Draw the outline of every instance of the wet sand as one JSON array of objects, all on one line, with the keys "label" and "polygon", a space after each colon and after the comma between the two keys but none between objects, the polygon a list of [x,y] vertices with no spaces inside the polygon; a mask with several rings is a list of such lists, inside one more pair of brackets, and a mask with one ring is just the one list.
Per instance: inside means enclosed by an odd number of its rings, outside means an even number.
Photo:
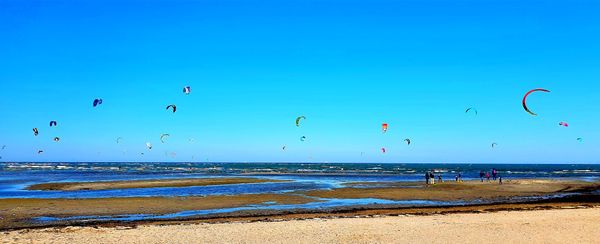
[{"label": "wet sand", "polygon": [[[306,196],[326,198],[376,198],[398,200],[442,200],[447,201],[500,198],[503,204],[492,205],[515,209],[531,209],[531,206],[515,206],[510,198],[517,196],[536,196],[548,194],[571,192],[583,192],[600,188],[600,184],[572,181],[529,180],[514,180],[502,185],[490,183],[468,182],[460,183],[450,182],[427,187],[423,184],[413,183],[390,183],[394,186],[371,188],[344,188],[325,191],[312,191],[281,194],[258,194],[223,196],[191,197],[146,197],[124,198],[74,199],[0,199],[0,229],[26,228],[40,226],[73,224],[73,222],[53,223],[30,222],[30,218],[41,217],[105,216],[140,214],[165,214],[191,210],[202,210],[241,207],[249,205],[270,202],[278,204],[302,204],[320,200]],[[259,219],[280,218],[287,219],[302,218],[303,214],[311,214],[319,216],[351,216],[359,214],[383,214],[388,215],[408,213],[435,213],[444,212],[433,208],[406,208],[406,206],[371,205],[329,209],[271,211],[261,210],[230,213],[223,215],[190,217],[184,220],[234,221],[238,218],[250,219],[254,218]],[[571,201],[576,207],[583,200],[583,204],[600,203],[597,195]],[[482,211],[482,206],[469,206],[467,207],[453,207],[451,212],[462,211]],[[561,207],[555,203],[541,206],[543,208]],[[95,225],[100,223],[87,222],[88,225]],[[484,209],[491,209],[488,205]],[[358,211],[372,211],[362,213]]]},{"label": "wet sand", "polygon": [[189,210],[195,210],[239,207],[254,204],[260,204],[266,202],[274,202],[280,204],[299,204],[311,202],[316,200],[296,195],[266,194],[252,194],[248,195],[222,196],[192,197],[150,197],[83,199],[0,199],[0,229],[15,228],[34,226],[39,225],[30,221],[31,218],[46,216],[58,217],[81,216],[110,216],[130,214],[159,214],[174,213]]},{"label": "wet sand", "polygon": [[[510,180],[501,185],[494,181],[490,182],[468,181],[458,183],[453,181],[435,184],[427,186],[422,183],[416,183],[412,182],[404,183],[391,183],[387,186],[379,186],[383,183],[371,182],[358,182],[350,184],[352,187],[329,190],[313,191],[305,192],[304,195],[323,198],[342,198],[346,199],[365,198],[375,198],[393,200],[410,200],[414,199],[425,200],[453,201],[483,199],[484,200],[524,196],[537,196],[546,195],[552,193],[564,193],[582,191],[589,189],[596,189],[600,187],[600,183],[593,183],[577,181],[547,180],[531,180],[523,179],[521,180]],[[370,185],[375,185],[375,187],[367,187]]]},{"label": "wet sand", "polygon": [[89,190],[123,189],[128,188],[144,188],[167,187],[181,187],[198,186],[221,185],[234,184],[255,183],[278,182],[284,182],[279,180],[273,180],[253,178],[198,178],[196,179],[176,179],[154,180],[119,181],[86,182],[73,182],[47,183],[32,185],[26,188],[28,190],[59,190],[66,191]]},{"label": "wet sand", "polygon": [[587,208],[585,209],[573,209],[526,211],[502,211],[498,212],[419,216],[412,215],[388,217],[298,220],[279,222],[266,222],[211,224],[143,225],[132,227],[74,227],[11,231],[0,233],[0,239],[6,243],[174,243],[356,243],[480,243],[484,242],[499,243],[597,243],[600,238],[600,208]]}]

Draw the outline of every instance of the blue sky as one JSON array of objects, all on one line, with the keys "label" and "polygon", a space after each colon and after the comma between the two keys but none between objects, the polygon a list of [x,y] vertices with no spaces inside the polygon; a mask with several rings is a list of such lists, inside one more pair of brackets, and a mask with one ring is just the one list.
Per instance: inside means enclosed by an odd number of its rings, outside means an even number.
[{"label": "blue sky", "polygon": [[[8,1],[0,1],[0,144],[8,146],[0,154],[7,161],[202,161],[271,162],[445,162],[485,163],[600,163],[600,156],[600,71],[600,3],[592,1],[196,1]],[[531,116],[522,109],[520,102],[525,92],[540,86],[553,92],[533,94],[529,99],[530,106],[539,116]],[[308,117],[299,129],[294,124],[295,118],[301,115]],[[176,104],[179,110],[175,114],[165,111],[167,104]],[[479,110],[477,117],[463,113],[469,106]],[[105,102],[95,109],[91,105],[94,98],[102,98]],[[159,141],[160,133],[170,133],[171,137],[164,144]],[[181,90],[186,85],[192,86],[192,94],[186,97]],[[384,135],[380,130],[382,122],[389,123],[389,131]],[[58,128],[48,128],[49,120],[58,120]],[[560,121],[569,121],[570,128],[558,127]],[[151,152],[145,149],[146,141],[155,144]],[[41,129],[38,137],[33,136],[32,127]],[[403,138],[412,138],[412,145],[406,146]],[[54,136],[62,137],[59,143],[51,141]],[[166,157],[165,153],[176,152],[176,157]],[[115,143],[116,137],[123,137],[122,144]]]}]

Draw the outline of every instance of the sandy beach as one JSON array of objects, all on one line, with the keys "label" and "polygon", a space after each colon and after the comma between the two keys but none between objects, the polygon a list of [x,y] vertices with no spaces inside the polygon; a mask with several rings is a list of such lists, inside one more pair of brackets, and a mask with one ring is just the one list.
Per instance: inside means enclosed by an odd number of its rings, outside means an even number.
[{"label": "sandy beach", "polygon": [[597,243],[600,238],[600,208],[586,208],[584,209],[570,209],[527,211],[504,211],[488,213],[479,213],[419,216],[411,215],[388,217],[297,220],[278,222],[266,222],[211,224],[153,225],[142,225],[135,227],[74,227],[11,231],[1,233],[0,237],[4,243],[184,243],[457,243],[478,243],[487,242],[510,243]]}]

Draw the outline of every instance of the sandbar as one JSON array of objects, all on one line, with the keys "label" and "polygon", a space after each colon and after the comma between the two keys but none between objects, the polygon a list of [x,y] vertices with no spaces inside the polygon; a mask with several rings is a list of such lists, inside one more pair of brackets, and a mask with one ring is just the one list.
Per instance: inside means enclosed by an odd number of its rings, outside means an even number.
[{"label": "sandbar", "polygon": [[115,181],[82,182],[69,182],[45,183],[32,185],[26,188],[28,190],[59,190],[66,191],[89,190],[123,189],[130,188],[144,188],[167,187],[182,187],[199,186],[220,185],[235,184],[256,183],[279,182],[284,182],[280,180],[276,180],[253,178],[193,178],[191,179],[174,179],[152,180]]},{"label": "sandbar", "polygon": [[[326,198],[343,198],[347,199],[366,198],[373,198],[393,200],[412,200],[416,199],[421,200],[456,201],[482,199],[492,199],[525,196],[537,196],[546,195],[554,193],[563,193],[583,191],[590,189],[599,189],[600,183],[594,182],[587,182],[567,180],[534,180],[522,179],[506,181],[502,184],[495,182],[483,182],[475,181],[455,182],[453,181],[429,185],[411,182],[407,183],[390,183],[386,186],[367,187],[367,188],[356,187],[338,188],[330,190],[323,190],[303,192],[307,196]],[[364,182],[351,183],[351,186],[366,184],[380,184],[382,183]]]}]

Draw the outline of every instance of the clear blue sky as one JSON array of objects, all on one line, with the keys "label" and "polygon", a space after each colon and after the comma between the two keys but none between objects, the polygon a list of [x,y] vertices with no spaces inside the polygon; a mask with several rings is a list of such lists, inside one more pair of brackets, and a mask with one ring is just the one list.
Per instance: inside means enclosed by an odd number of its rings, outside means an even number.
[{"label": "clear blue sky", "polygon": [[[600,4],[596,1],[296,1],[130,1],[38,1],[6,0],[0,2],[0,143],[7,146],[0,154],[7,161],[193,161],[207,161],[270,162],[451,162],[486,163],[600,163]],[[529,105],[539,116],[531,116],[522,109],[520,101],[526,91],[540,87],[550,89],[552,93],[531,95]],[[308,117],[298,129],[293,122],[299,114]],[[477,107],[479,116],[464,115],[467,107]],[[165,106],[172,103],[178,106],[177,114],[166,112]],[[102,98],[105,102],[96,109],[91,106],[93,98]],[[389,122],[389,131],[384,136],[380,130],[382,122]],[[192,94],[186,97],[181,90],[186,85],[192,86]],[[171,133],[164,145],[159,140],[160,133]],[[58,120],[58,128],[48,128],[49,120]],[[154,143],[153,151],[145,150],[145,141]],[[560,121],[569,121],[570,128],[558,127]],[[41,129],[38,137],[33,136],[32,127]],[[165,157],[165,153],[177,152],[177,158]],[[412,145],[406,146],[403,138],[412,138]],[[62,138],[61,143],[52,142],[54,135]],[[116,137],[124,137],[121,144],[115,143]],[[382,146],[387,148],[387,154],[379,153]],[[308,138],[305,143],[298,140],[303,135]]]}]

